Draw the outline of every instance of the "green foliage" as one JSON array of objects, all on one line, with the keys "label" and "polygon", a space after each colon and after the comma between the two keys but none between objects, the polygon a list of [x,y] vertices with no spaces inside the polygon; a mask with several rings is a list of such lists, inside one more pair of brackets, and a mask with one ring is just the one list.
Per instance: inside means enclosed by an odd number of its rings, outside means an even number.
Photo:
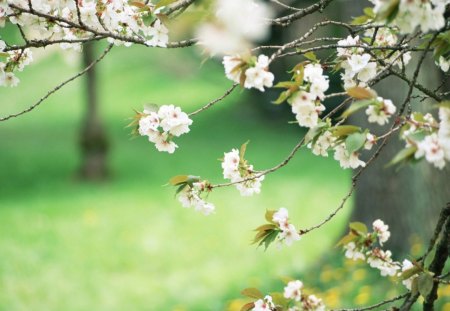
[{"label": "green foliage", "polygon": [[[173,155],[159,154],[146,139],[130,140],[125,126],[132,107],[141,111],[143,103],[177,104],[187,111],[193,111],[222,93],[229,85],[219,64],[208,62],[199,69],[198,62],[188,51],[165,51],[132,47],[125,49],[113,49],[110,56],[98,66],[100,112],[112,145],[109,163],[113,177],[106,183],[83,183],[74,178],[80,162],[77,140],[84,109],[81,79],[66,88],[25,117],[0,124],[0,138],[3,150],[0,154],[0,178],[5,181],[0,188],[0,310],[84,311],[158,310],[223,310],[228,299],[237,295],[244,285],[257,286],[253,282],[269,284],[272,277],[264,273],[275,260],[286,267],[295,260],[303,265],[312,262],[329,247],[348,216],[349,208],[323,231],[327,238],[311,238],[281,252],[263,252],[248,246],[253,234],[250,229],[259,225],[255,216],[266,206],[277,208],[280,201],[290,206],[301,204],[316,207],[314,213],[293,210],[291,215],[309,224],[317,223],[330,206],[337,203],[348,188],[348,177],[332,159],[319,159],[306,151],[301,153],[302,160],[270,178],[274,184],[257,197],[248,199],[235,196],[235,189],[217,191],[209,197],[218,207],[217,213],[206,220],[204,216],[183,209],[174,198],[171,189],[163,186],[169,177],[181,173],[183,168],[190,167],[194,173],[221,182],[221,169],[215,158],[242,142],[242,133],[252,141],[252,160],[263,168],[270,167],[285,156],[297,142],[302,131],[279,120],[272,128],[234,97],[221,103],[208,118],[195,118],[191,133],[179,141],[180,149]],[[4,89],[0,95],[2,115],[19,111],[34,102],[42,93],[79,69],[66,64],[57,53],[41,59],[20,75],[21,83],[17,89]],[[326,185],[328,192],[318,205],[317,199],[322,193],[317,184]],[[229,264],[236,258],[240,258],[240,266]],[[270,155],[266,152],[268,140],[272,142]],[[231,127],[229,119],[237,120]]]}]

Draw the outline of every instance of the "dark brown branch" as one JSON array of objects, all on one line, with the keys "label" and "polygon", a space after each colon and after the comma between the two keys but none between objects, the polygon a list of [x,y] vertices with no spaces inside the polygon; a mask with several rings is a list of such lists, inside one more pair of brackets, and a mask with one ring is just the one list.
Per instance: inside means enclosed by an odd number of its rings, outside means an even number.
[{"label": "dark brown branch", "polygon": [[49,97],[63,87],[72,81],[83,75],[87,72],[105,57],[112,48],[114,44],[110,44],[100,56],[99,58],[98,58],[87,67],[86,68],[75,75],[64,81],[55,87],[51,90],[44,96],[34,104],[21,112],[4,117],[0,118],[0,122],[8,120],[19,116],[29,112],[33,110]]}]

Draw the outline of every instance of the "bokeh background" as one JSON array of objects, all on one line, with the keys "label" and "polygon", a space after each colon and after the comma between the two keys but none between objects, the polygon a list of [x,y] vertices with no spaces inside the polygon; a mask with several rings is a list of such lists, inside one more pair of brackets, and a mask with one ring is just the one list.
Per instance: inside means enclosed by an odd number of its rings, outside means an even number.
[{"label": "bokeh background", "polygon": [[[180,174],[199,175],[213,182],[222,182],[219,157],[250,139],[246,157],[258,169],[270,168],[285,158],[304,133],[297,125],[287,123],[294,118],[281,108],[271,107],[270,100],[240,89],[213,108],[195,116],[191,132],[177,140],[179,148],[174,155],[161,154],[144,138],[130,137],[129,119],[147,103],[174,104],[190,113],[220,95],[232,84],[225,77],[220,62],[205,59],[197,49],[165,51],[134,46],[116,48],[99,64],[96,74],[98,115],[108,142],[106,157],[107,176],[104,180],[88,181],[79,174],[83,166],[82,135],[88,110],[87,106],[85,78],[75,81],[51,97],[35,110],[21,117],[0,123],[0,310],[68,311],[171,310],[238,310],[243,303],[239,293],[245,287],[257,287],[266,292],[283,289],[281,277],[288,276],[301,278],[309,290],[325,300],[329,307],[366,305],[403,292],[402,286],[380,278],[377,271],[372,271],[365,266],[344,260],[342,252],[332,246],[344,232],[352,210],[351,200],[335,219],[320,230],[313,232],[291,247],[263,249],[250,245],[254,233],[252,229],[263,223],[265,210],[287,207],[297,228],[306,228],[316,224],[336,208],[349,189],[351,172],[342,170],[332,158],[315,157],[307,150],[302,150],[288,166],[266,178],[260,195],[243,199],[234,188],[215,190],[208,199],[218,207],[216,213],[208,217],[181,207],[174,197],[175,190],[166,184],[170,177]],[[1,116],[17,112],[35,102],[58,83],[79,71],[82,63],[81,55],[76,53],[63,54],[55,49],[34,53],[35,63],[18,76],[22,83],[15,89],[0,89]],[[413,234],[405,237],[413,255],[420,255],[424,244],[421,238]],[[92,52],[97,56],[105,45],[100,42]],[[445,297],[438,307],[450,311]],[[450,297],[450,288],[444,286],[440,294]]]}]

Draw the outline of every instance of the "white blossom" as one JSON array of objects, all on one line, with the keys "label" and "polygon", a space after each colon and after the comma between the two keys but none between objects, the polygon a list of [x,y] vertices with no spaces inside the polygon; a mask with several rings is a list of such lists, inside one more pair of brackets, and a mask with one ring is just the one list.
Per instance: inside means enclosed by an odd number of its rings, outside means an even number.
[{"label": "white blossom", "polygon": [[300,301],[302,296],[302,295],[301,291],[303,287],[303,283],[301,281],[297,280],[293,281],[290,281],[284,289],[284,291],[283,296],[288,299],[292,299],[296,301]]},{"label": "white blossom", "polygon": [[246,80],[245,78],[244,88],[255,88],[263,92],[265,87],[269,88],[273,86],[274,75],[268,71],[269,61],[268,57],[264,55],[259,55],[258,59],[254,67],[248,68],[245,72]]},{"label": "white blossom", "polygon": [[280,239],[282,242],[283,240],[286,245],[291,246],[294,241],[298,241],[301,238],[294,225],[290,224],[288,224],[280,234]]},{"label": "white blossom", "polygon": [[431,163],[436,167],[440,169],[444,168],[445,164],[445,153],[444,149],[441,145],[438,135],[434,132],[433,134],[426,136],[424,140],[423,140],[417,144],[417,150],[415,154],[415,158],[425,157],[426,160]]},{"label": "white blossom", "polygon": [[346,249],[345,256],[346,257],[355,261],[359,259],[364,260],[365,260],[365,255],[356,248],[356,244],[353,242],[347,243],[349,244],[344,245],[344,249]]},{"label": "white blossom", "polygon": [[377,99],[378,103],[374,105],[369,105],[365,112],[368,116],[368,121],[371,123],[378,123],[379,125],[383,125],[387,123],[388,123],[390,116],[391,116],[396,112],[396,108],[393,104],[391,100],[385,99],[378,97]]},{"label": "white blossom", "polygon": [[378,219],[373,222],[373,229],[377,234],[380,244],[381,245],[386,242],[389,238],[390,237],[390,233],[388,230],[389,226],[385,224],[384,223],[382,220]]},{"label": "white blossom", "polygon": [[360,160],[357,153],[355,152],[349,153],[346,148],[344,144],[340,144],[335,147],[335,151],[334,158],[335,160],[339,161],[342,168],[350,168],[355,169],[359,167],[359,166],[364,167],[366,165],[364,161]]},{"label": "white blossom", "polygon": [[[414,265],[408,259],[404,259],[402,263],[402,267],[401,271],[404,272],[414,267]],[[413,276],[411,277],[406,279],[402,281],[402,284],[409,290],[411,290],[412,282],[417,276]]]},{"label": "white blossom", "polygon": [[439,59],[438,63],[437,63],[440,68],[443,72],[447,72],[450,68],[450,60],[446,60],[443,56],[440,56]]},{"label": "white blossom", "polygon": [[20,81],[19,78],[16,77],[13,72],[5,72],[2,74],[0,74],[0,86],[12,87],[16,87]]},{"label": "white blossom", "polygon": [[272,297],[268,295],[263,298],[265,299],[260,299],[255,302],[254,305],[253,311],[272,311],[275,307],[274,302],[273,304]]},{"label": "white blossom", "polygon": [[161,20],[156,20],[153,26],[147,29],[146,32],[147,36],[151,36],[151,39],[146,41],[146,45],[151,46],[153,46],[166,47],[169,40],[168,33],[168,29],[159,21]]}]

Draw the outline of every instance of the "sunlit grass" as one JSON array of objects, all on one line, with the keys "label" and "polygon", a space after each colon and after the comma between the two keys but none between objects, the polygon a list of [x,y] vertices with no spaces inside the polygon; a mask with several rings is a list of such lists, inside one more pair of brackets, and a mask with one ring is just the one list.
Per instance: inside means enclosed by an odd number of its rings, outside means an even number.
[{"label": "sunlit grass", "polygon": [[[199,175],[214,182],[222,182],[219,158],[226,152],[249,139],[248,158],[259,170],[270,167],[281,161],[302,136],[298,126],[290,125],[284,120],[273,121],[256,116],[239,90],[233,97],[219,104],[217,108],[195,117],[191,133],[177,140],[180,148],[174,155],[160,154],[143,138],[131,139],[125,126],[129,117],[146,102],[178,104],[186,111],[192,111],[218,96],[231,84],[224,78],[219,64],[210,61],[201,66],[193,54],[175,51],[166,58],[162,51],[152,52],[141,48],[123,49],[118,48],[99,68],[101,110],[111,143],[110,158],[111,180],[105,183],[83,183],[74,178],[80,160],[77,145],[78,134],[83,113],[81,81],[76,82],[57,94],[28,115],[0,124],[0,138],[2,145],[0,156],[0,310],[24,310],[109,310],[222,310],[229,299],[238,298],[241,288],[256,286],[269,291],[271,282],[278,277],[300,271],[319,257],[336,239],[349,212],[348,208],[320,232],[313,232],[290,248],[262,250],[249,245],[253,234],[252,229],[263,223],[265,209],[290,208],[292,221],[300,228],[311,227],[337,207],[349,184],[347,173],[340,170],[334,160],[314,157],[306,149],[286,167],[265,179],[261,195],[249,198],[241,198],[235,189],[221,189],[212,193],[209,198],[217,207],[217,212],[209,217],[182,208],[174,198],[174,189],[164,185],[171,176],[184,173]],[[33,102],[54,85],[77,69],[66,64],[59,55],[52,54],[21,75],[22,85],[16,90],[0,90],[1,115],[20,110]]]}]

